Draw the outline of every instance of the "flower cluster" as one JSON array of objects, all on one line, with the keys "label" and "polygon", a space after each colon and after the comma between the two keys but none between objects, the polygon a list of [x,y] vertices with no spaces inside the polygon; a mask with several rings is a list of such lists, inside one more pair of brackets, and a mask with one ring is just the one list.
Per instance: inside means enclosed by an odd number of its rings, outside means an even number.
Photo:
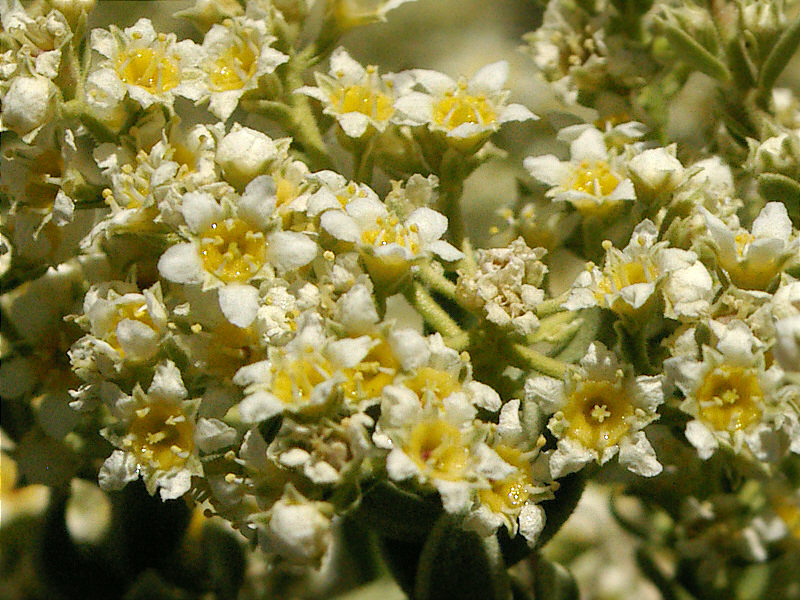
[{"label": "flower cluster", "polygon": [[[167,581],[199,581],[190,594],[235,589],[246,569],[233,563],[248,541],[261,597],[296,597],[289,580],[321,597],[361,583],[335,571],[381,550],[410,598],[523,597],[524,580],[534,581],[536,597],[573,585],[544,546],[573,511],[589,479],[588,501],[608,494],[612,516],[643,542],[633,554],[666,597],[757,597],[752,581],[774,581],[775,598],[792,589],[780,564],[797,556],[800,507],[800,101],[794,89],[775,87],[800,39],[785,3],[720,2],[709,8],[678,3],[549,0],[539,29],[526,35],[534,111],[511,99],[521,87],[507,60],[484,61],[466,77],[416,67],[394,73],[356,61],[341,44],[344,32],[379,20],[409,0],[285,0],[199,1],[175,15],[197,27],[193,36],[158,31],[157,19],[131,17],[128,26],[94,26],[92,0],[3,1],[0,40],[0,360],[4,452],[13,455],[21,483],[45,483],[55,488],[41,528],[59,547],[36,560],[63,555],[124,581],[126,598]],[[208,553],[201,561],[170,556],[125,569],[100,554],[129,557],[135,510],[110,510],[109,553],[86,553],[70,544],[66,491],[78,479],[94,479],[116,508],[147,503],[186,513],[169,552]],[[492,196],[502,196],[504,176],[518,195],[471,203],[483,177]],[[225,522],[227,529],[208,534],[205,522]],[[58,589],[60,570],[47,573]]]}]

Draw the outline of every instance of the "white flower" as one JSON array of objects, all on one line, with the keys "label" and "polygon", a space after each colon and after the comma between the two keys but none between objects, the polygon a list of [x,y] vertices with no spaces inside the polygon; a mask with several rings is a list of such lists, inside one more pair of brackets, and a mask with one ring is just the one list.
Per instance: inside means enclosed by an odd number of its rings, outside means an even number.
[{"label": "white flower", "polygon": [[248,423],[257,423],[285,411],[307,415],[319,415],[325,412],[330,402],[337,399],[337,393],[353,371],[346,372],[361,362],[376,342],[368,336],[357,338],[335,339],[325,333],[319,316],[312,313],[307,315],[299,325],[296,337],[284,347],[269,347],[269,359],[241,367],[233,379],[234,383],[245,388],[245,397],[239,407],[242,420]]},{"label": "white flower", "polygon": [[440,239],[447,229],[447,217],[427,207],[416,208],[404,221],[386,208],[385,204],[372,195],[357,197],[349,201],[343,209],[339,208],[324,211],[320,218],[320,226],[338,240],[353,243],[359,248],[373,277],[388,281],[398,277],[409,269],[412,262],[434,253],[447,262],[458,260],[464,255],[452,245]]},{"label": "white flower", "polygon": [[154,103],[162,103],[172,108],[175,96],[183,96],[191,100],[198,100],[204,90],[198,65],[203,55],[202,49],[190,40],[177,41],[175,34],[157,34],[149,19],[141,18],[132,26],[122,31],[111,24],[109,31],[98,29],[92,30],[90,45],[102,58],[97,65],[96,69],[109,69],[117,79],[126,85],[129,96],[144,108]]},{"label": "white flower", "polygon": [[317,87],[305,86],[295,91],[306,94],[322,102],[324,106],[323,112],[334,117],[346,135],[357,139],[365,134],[370,127],[382,132],[391,121],[394,114],[396,98],[410,89],[413,84],[413,79],[405,73],[380,75],[376,66],[364,67],[351,58],[343,48],[337,48],[333,53],[330,60],[330,75],[315,73]]},{"label": "white flower", "polygon": [[522,105],[505,103],[510,92],[502,89],[509,75],[508,62],[500,61],[484,66],[468,81],[463,78],[456,82],[446,75],[435,71],[418,69],[411,71],[415,80],[425,92],[410,92],[397,101],[396,107],[404,123],[411,125],[425,125],[431,130],[443,134],[448,143],[463,150],[473,150],[491,134],[499,129],[504,123],[539,118]]},{"label": "white flower", "polygon": [[791,258],[797,256],[800,238],[793,234],[793,228],[784,203],[769,202],[761,211],[753,223],[751,233],[740,227],[736,218],[732,218],[730,227],[717,217],[704,208],[700,208],[708,227],[716,255],[720,265],[727,273],[734,284],[740,288],[760,290],[766,289]]},{"label": "white flower", "polygon": [[275,553],[294,563],[318,566],[332,541],[331,524],[330,517],[321,510],[323,504],[307,500],[290,486],[284,496],[271,507],[267,523],[258,527],[258,544],[266,552]]},{"label": "white flower", "polygon": [[100,486],[107,490],[119,489],[141,475],[149,493],[153,495],[158,487],[163,500],[179,498],[191,488],[191,475],[201,475],[202,468],[196,454],[195,423],[196,401],[189,400],[179,370],[170,360],[158,366],[146,394],[137,383],[131,397],[118,392],[106,400],[117,423],[103,430],[103,434],[118,448],[105,462],[100,471]]},{"label": "white flower", "polygon": [[763,344],[757,340],[748,327],[741,321],[734,320],[725,325],[715,321],[710,323],[715,342],[713,347],[703,344],[701,361],[690,355],[667,359],[664,364],[666,373],[685,397],[680,408],[694,419],[687,424],[686,437],[697,449],[701,459],[708,459],[722,442],[738,452],[746,445],[759,460],[774,460],[787,445],[786,435],[797,438],[797,413],[781,399],[792,394],[791,386],[778,390],[783,374],[777,365],[765,368]]},{"label": "white flower", "polygon": [[90,334],[88,338],[83,338],[71,354],[73,361],[73,368],[79,373],[90,365],[79,366],[75,361],[79,347],[87,345],[95,355],[93,361],[110,360],[118,370],[123,361],[140,362],[151,358],[158,352],[167,324],[167,315],[159,283],[141,292],[133,285],[120,282],[110,282],[94,286],[87,292],[83,305],[83,315],[78,321],[84,323]]},{"label": "white flower", "polygon": [[259,302],[258,289],[247,284],[253,281],[273,278],[276,273],[283,274],[307,265],[316,255],[318,250],[315,242],[302,233],[286,232],[276,229],[273,217],[275,205],[275,185],[269,176],[260,176],[249,183],[243,195],[219,203],[207,192],[190,192],[184,195],[180,208],[186,223],[184,234],[190,241],[171,246],[163,253],[158,262],[159,271],[164,278],[182,284],[202,284],[205,289],[219,288],[220,307],[231,323],[243,327],[249,325],[255,317]]},{"label": "white flower", "polygon": [[618,454],[620,463],[634,473],[647,477],[656,475],[663,469],[642,429],[658,418],[657,409],[664,399],[660,377],[626,375],[615,355],[607,350],[600,342],[592,342],[577,370],[565,374],[563,381],[547,377],[534,377],[525,383],[526,398],[537,401],[544,413],[553,414],[547,426],[558,439],[557,448],[550,457],[550,470],[553,477],[557,478],[578,470],[591,461],[603,464]]},{"label": "white flower", "polygon": [[550,186],[546,195],[556,200],[570,202],[577,210],[586,215],[602,216],[618,206],[622,201],[635,199],[634,186],[617,164],[617,156],[608,149],[602,132],[595,128],[587,128],[575,139],[570,143],[570,161],[560,161],[556,156],[551,154],[526,158],[523,165],[534,178]]},{"label": "white flower", "polygon": [[712,283],[711,277],[693,252],[668,247],[667,242],[656,242],[658,233],[653,223],[646,219],[635,228],[629,243],[623,251],[613,248],[609,242],[604,243],[606,257],[602,270],[590,263],[589,269],[578,276],[565,307],[572,310],[595,306],[609,308],[620,314],[631,315],[643,308],[660,291],[667,302],[666,315],[672,318],[695,316],[710,306]]},{"label": "white flower", "polygon": [[642,151],[629,159],[627,164],[628,172],[636,188],[650,195],[657,195],[668,194],[678,187],[684,181],[685,173],[683,166],[675,156],[677,149],[677,145],[673,144],[665,148],[661,147]]},{"label": "white flower", "polygon": [[257,87],[259,78],[274,71],[276,67],[288,60],[288,56],[269,46],[276,38],[268,34],[267,22],[263,20],[255,20],[243,17],[236,17],[213,25],[204,37],[203,48],[205,55],[202,66],[207,78],[206,82],[210,95],[209,110],[223,121],[227,120],[235,109],[242,95],[248,91]]}]

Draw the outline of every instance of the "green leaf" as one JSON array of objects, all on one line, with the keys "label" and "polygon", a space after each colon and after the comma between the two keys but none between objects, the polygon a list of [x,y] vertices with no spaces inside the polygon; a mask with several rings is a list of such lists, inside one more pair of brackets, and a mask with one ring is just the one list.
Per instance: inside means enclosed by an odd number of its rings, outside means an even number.
[{"label": "green leaf", "polygon": [[360,504],[355,514],[384,537],[404,541],[418,541],[424,539],[432,529],[442,510],[438,501],[423,498],[416,494],[407,492],[388,482],[379,482],[364,493]]},{"label": "green leaf", "polygon": [[758,178],[757,183],[759,193],[769,202],[781,202],[785,204],[788,212],[796,227],[800,221],[800,182],[784,175],[773,173],[763,173]]},{"label": "green leaf", "polygon": [[675,55],[698,70],[719,81],[726,82],[730,81],[732,77],[727,67],[716,57],[678,26],[663,19],[659,19],[658,23],[663,33],[673,47]]},{"label": "green leaf", "polygon": [[602,321],[602,310],[599,308],[591,308],[583,310],[580,316],[582,323],[580,329],[570,341],[554,358],[567,363],[575,363],[585,356],[587,350],[590,343],[598,338],[598,333],[601,327]]},{"label": "green leaf", "polygon": [[485,538],[472,531],[465,531],[457,517],[445,513],[439,520],[425,543],[420,557],[415,588],[414,600],[451,600],[455,598],[462,600],[508,600],[511,594],[509,581],[496,537],[492,536]]},{"label": "green leaf", "polygon": [[766,99],[774,86],[777,79],[780,74],[792,58],[797,49],[800,44],[800,16],[798,16],[792,25],[783,32],[768,55],[761,70],[758,85],[761,97]]},{"label": "green leaf", "polygon": [[534,597],[538,600],[579,600],[579,590],[574,578],[568,569],[561,564],[549,561],[540,556],[536,562],[534,573]]}]

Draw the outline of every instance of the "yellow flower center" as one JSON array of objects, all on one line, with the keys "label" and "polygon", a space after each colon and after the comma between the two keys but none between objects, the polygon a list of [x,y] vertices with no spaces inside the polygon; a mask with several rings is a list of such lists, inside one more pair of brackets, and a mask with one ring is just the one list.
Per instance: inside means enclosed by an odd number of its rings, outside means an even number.
[{"label": "yellow flower center", "polygon": [[156,48],[134,48],[123,51],[118,57],[116,63],[116,70],[121,80],[128,84],[138,86],[155,95],[161,94],[175,87],[180,83],[181,75],[180,69],[173,58],[167,55],[163,43]]},{"label": "yellow flower center", "polygon": [[335,370],[332,364],[322,356],[316,355],[305,359],[295,360],[274,368],[271,390],[273,394],[286,404],[294,404],[301,405],[310,402],[314,388],[332,377]]},{"label": "yellow flower center", "polygon": [[633,414],[633,408],[625,392],[617,381],[584,381],[571,395],[564,413],[568,425],[565,432],[565,436],[577,440],[587,448],[599,451],[617,443],[630,429],[630,419]]},{"label": "yellow flower center", "polygon": [[463,443],[460,431],[455,426],[438,419],[428,421],[424,421],[415,425],[412,431],[407,453],[423,473],[429,477],[453,481],[461,478],[466,468],[469,457],[469,450]]},{"label": "yellow flower center", "polygon": [[135,411],[135,417],[129,428],[129,438],[125,445],[129,445],[140,463],[148,464],[158,469],[167,470],[182,466],[194,446],[194,427],[178,406],[162,402],[151,404]]},{"label": "yellow flower center", "polygon": [[533,479],[528,461],[523,458],[521,450],[503,445],[493,448],[503,460],[517,469],[514,473],[502,480],[491,481],[491,489],[481,490],[480,495],[481,502],[489,507],[492,511],[497,513],[513,511],[522,507],[530,495],[530,489]]},{"label": "yellow flower center", "polygon": [[484,96],[473,96],[460,91],[455,93],[449,92],[445,97],[438,101],[434,107],[433,117],[435,124],[448,130],[452,130],[464,124],[490,125],[495,121],[497,114]]},{"label": "yellow flower center", "polygon": [[584,160],[572,175],[571,179],[567,187],[573,190],[586,193],[593,196],[608,196],[616,189],[620,182],[619,178],[612,172],[607,162],[602,161],[592,162]]},{"label": "yellow flower center", "polygon": [[135,320],[143,323],[152,329],[157,329],[151,318],[145,302],[143,301],[137,301],[119,305],[110,328],[110,332],[105,340],[124,358],[125,354],[119,343],[117,336],[117,328],[120,322],[124,320]]},{"label": "yellow flower center", "polygon": [[755,237],[750,233],[746,231],[741,231],[735,235],[734,239],[738,256],[741,258],[744,256],[746,250],[750,243],[754,241]]},{"label": "yellow flower center", "polygon": [[419,251],[419,245],[414,236],[409,235],[409,231],[399,223],[399,219],[395,215],[391,215],[388,219],[381,217],[376,220],[376,227],[362,231],[362,242],[367,245],[376,246],[383,246],[391,244],[397,244],[409,248],[414,255]]},{"label": "yellow flower center", "polygon": [[448,397],[453,393],[461,389],[460,383],[454,376],[445,371],[438,370],[425,366],[417,369],[416,375],[402,382],[405,386],[417,394],[421,399],[426,400],[432,397],[437,400],[441,400]]},{"label": "yellow flower center", "polygon": [[696,394],[699,407],[699,416],[715,430],[735,431],[743,429],[760,419],[762,413],[761,406],[763,395],[755,369],[722,364],[715,368],[706,375]]},{"label": "yellow flower center", "polygon": [[251,44],[246,41],[240,41],[231,46],[218,58],[210,65],[210,81],[215,91],[228,91],[242,88],[254,75],[257,67],[256,54]]},{"label": "yellow flower center", "polygon": [[372,348],[365,357],[354,369],[348,369],[348,378],[342,387],[347,398],[354,401],[378,397],[380,396],[384,387],[392,382],[399,366],[398,362],[394,355],[388,342],[382,340]]},{"label": "yellow flower center", "polygon": [[262,268],[266,260],[266,244],[263,232],[254,230],[249,224],[239,218],[229,218],[219,222],[212,223],[209,229],[202,235],[201,254],[205,269],[226,283],[247,281]]},{"label": "yellow flower center", "polygon": [[395,111],[390,97],[371,88],[359,85],[354,85],[338,89],[331,93],[330,100],[336,112],[342,114],[357,112],[365,115],[376,121],[387,121]]}]

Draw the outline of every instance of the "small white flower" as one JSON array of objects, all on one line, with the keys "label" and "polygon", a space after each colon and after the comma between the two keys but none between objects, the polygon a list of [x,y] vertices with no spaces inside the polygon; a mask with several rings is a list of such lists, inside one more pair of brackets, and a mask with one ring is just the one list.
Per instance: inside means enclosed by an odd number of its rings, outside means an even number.
[{"label": "small white flower", "polygon": [[800,239],[793,232],[792,224],[784,203],[770,202],[761,211],[753,223],[751,233],[739,226],[738,219],[732,218],[730,227],[717,217],[704,208],[700,208],[708,227],[716,255],[720,265],[727,273],[734,284],[742,289],[765,290],[790,259],[797,256]]},{"label": "small white flower", "polygon": [[395,112],[395,102],[398,96],[409,90],[413,84],[413,79],[405,73],[380,75],[376,66],[364,67],[351,58],[343,48],[337,48],[331,56],[329,75],[315,73],[317,87],[306,86],[300,88],[295,92],[306,94],[322,102],[324,107],[323,112],[334,117],[345,134],[350,137],[359,138],[372,128],[382,132],[392,120]]},{"label": "small white flower", "polygon": [[210,101],[209,110],[223,121],[227,120],[235,109],[242,95],[248,91],[257,87],[259,78],[274,71],[280,65],[288,60],[288,56],[269,46],[276,38],[268,34],[267,22],[263,20],[255,20],[243,17],[224,20],[223,24],[215,23],[206,34],[202,44],[205,55],[201,68],[205,71]]},{"label": "small white flower", "polygon": [[534,178],[550,186],[545,195],[555,200],[569,202],[579,211],[585,215],[603,216],[615,208],[623,201],[636,199],[633,183],[618,165],[616,155],[608,149],[602,132],[595,128],[587,128],[575,139],[570,143],[570,161],[562,161],[552,154],[526,158],[523,165]]},{"label": "small white flower", "polygon": [[154,103],[162,103],[172,108],[175,96],[182,96],[192,100],[199,99],[203,91],[202,74],[198,67],[203,54],[202,49],[190,40],[177,41],[175,34],[157,34],[149,19],[143,18],[123,31],[112,25],[109,30],[96,29],[92,31],[90,43],[92,49],[102,57],[95,67],[99,69],[110,68],[118,80],[126,85],[129,96],[145,109]]},{"label": "small white flower", "polygon": [[535,314],[535,306],[544,300],[544,292],[540,287],[547,269],[540,260],[546,252],[542,248],[530,249],[520,237],[504,248],[497,248],[477,251],[478,273],[470,275],[465,271],[459,271],[456,293],[459,299],[472,307],[483,312],[487,320],[500,327],[510,327],[519,334],[526,335],[533,332],[538,326],[538,319]]},{"label": "small white flower", "polygon": [[602,270],[590,263],[589,268],[578,276],[565,307],[572,310],[595,306],[609,308],[620,314],[631,315],[642,309],[659,291],[667,302],[666,315],[672,318],[693,316],[710,307],[712,284],[711,277],[693,252],[668,247],[667,242],[657,242],[657,231],[653,223],[647,219],[637,225],[626,248],[621,251],[615,248],[608,242],[604,243],[606,257]]},{"label": "small white flower", "polygon": [[703,345],[702,359],[698,360],[692,355],[673,357],[664,362],[665,372],[685,397],[679,408],[694,418],[687,426],[686,437],[696,447],[701,458],[708,459],[722,442],[738,452],[746,445],[759,460],[774,460],[786,446],[786,434],[793,438],[798,435],[796,410],[784,403],[784,398],[791,395],[791,385],[780,391],[779,387],[783,374],[780,368],[774,365],[767,370],[765,366],[763,346],[743,322],[734,320],[725,325],[715,321],[710,323],[715,342],[714,347]]},{"label": "small white flower", "polygon": [[440,239],[447,229],[447,217],[427,207],[416,208],[404,221],[386,208],[385,204],[372,195],[363,197],[359,196],[349,201],[343,209],[339,208],[324,211],[320,218],[320,227],[337,239],[355,244],[361,252],[373,277],[377,277],[382,281],[395,280],[410,268],[412,262],[434,253],[447,262],[462,259],[463,254],[448,242]]},{"label": "small white flower", "polygon": [[658,418],[657,409],[664,399],[660,377],[626,375],[616,356],[598,342],[593,342],[577,370],[565,374],[563,382],[546,376],[528,379],[525,385],[526,398],[537,401],[544,413],[553,414],[547,426],[558,439],[557,448],[550,457],[550,472],[556,478],[581,469],[588,461],[603,464],[619,453],[619,463],[635,473],[647,477],[656,475],[662,470],[652,447],[641,430],[647,425]]},{"label": "small white flower", "polygon": [[179,370],[170,360],[158,366],[146,394],[137,383],[131,397],[118,392],[107,400],[112,414],[118,420],[115,424],[103,430],[103,434],[118,448],[105,462],[100,472],[100,486],[108,490],[119,489],[128,482],[141,476],[150,495],[160,488],[160,496],[165,500],[178,498],[190,489],[192,475],[200,475],[203,471],[196,453],[195,424],[196,401],[189,400]]},{"label": "small white flower", "polygon": [[442,133],[449,144],[464,150],[473,150],[489,136],[507,122],[537,119],[536,115],[520,104],[506,104],[509,92],[503,88],[509,74],[508,62],[500,61],[483,67],[468,80],[462,78],[458,82],[439,72],[419,69],[410,72],[424,92],[410,92],[397,101],[396,106],[403,122],[410,125],[426,126],[432,131]]},{"label": "small white flower", "polygon": [[258,528],[258,545],[266,552],[277,554],[294,563],[314,566],[318,566],[332,541],[331,522],[330,517],[321,510],[322,504],[307,500],[290,486],[283,497],[274,504],[268,512],[269,516],[268,522]]},{"label": "small white flower", "polygon": [[628,160],[627,167],[629,175],[637,189],[650,196],[669,194],[683,182],[685,177],[685,171],[682,165],[675,155],[677,151],[677,145],[673,144],[665,148],[660,147],[643,151],[633,156]]}]

